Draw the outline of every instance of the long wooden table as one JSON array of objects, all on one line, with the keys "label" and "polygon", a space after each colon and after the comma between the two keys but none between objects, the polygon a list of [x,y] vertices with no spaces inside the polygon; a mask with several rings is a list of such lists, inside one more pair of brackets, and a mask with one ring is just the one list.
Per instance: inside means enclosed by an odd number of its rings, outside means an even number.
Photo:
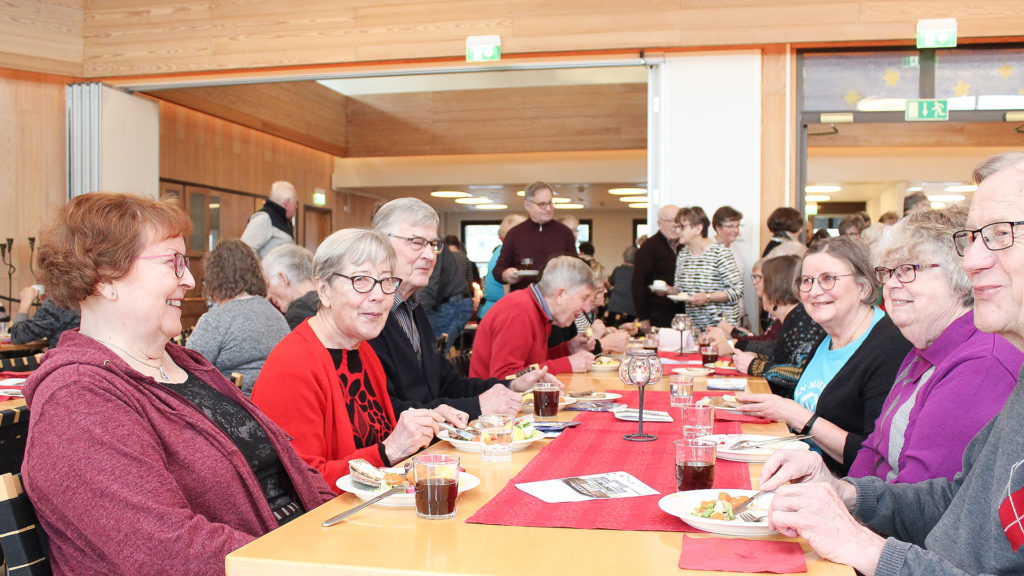
[{"label": "long wooden table", "polygon": [[[228,576],[271,576],[372,575],[389,574],[420,575],[432,574],[532,576],[544,574],[563,576],[571,574],[701,574],[720,576],[722,572],[681,571],[677,566],[683,533],[516,527],[470,524],[464,521],[498,493],[548,441],[540,441],[513,455],[510,464],[482,463],[479,455],[456,451],[444,442],[431,447],[431,451],[459,454],[464,468],[481,479],[481,486],[459,495],[457,516],[454,520],[436,521],[418,519],[413,509],[371,506],[332,528],[322,528],[321,522],[359,503],[356,496],[345,493],[227,556],[226,567]],[[625,388],[615,374],[559,375],[569,391],[593,388],[597,391]],[[822,560],[802,541],[810,575],[853,575],[853,569]],[[779,435],[787,433],[783,424],[743,424],[744,432]],[[753,392],[767,392],[766,381],[751,378],[747,387]],[[751,464],[752,484],[756,487],[761,465]],[[667,390],[667,377],[647,390]],[[560,412],[560,419],[571,420],[577,412]],[[697,379],[697,390],[705,389],[705,379]],[[687,533],[699,537],[720,537],[701,533]]]}]

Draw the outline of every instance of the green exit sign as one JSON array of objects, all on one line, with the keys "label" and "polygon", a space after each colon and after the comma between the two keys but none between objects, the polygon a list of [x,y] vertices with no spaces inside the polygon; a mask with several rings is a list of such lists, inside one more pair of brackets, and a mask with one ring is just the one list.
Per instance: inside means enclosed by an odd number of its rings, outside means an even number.
[{"label": "green exit sign", "polygon": [[928,20],[919,20],[917,24],[916,46],[920,49],[953,48],[957,46],[957,23],[956,19],[930,19]]},{"label": "green exit sign", "polygon": [[948,101],[944,99],[923,99],[921,100],[908,100],[906,105],[905,116],[905,121],[948,121]]},{"label": "green exit sign", "polygon": [[466,62],[498,61],[501,57],[501,38],[497,35],[488,35],[484,36],[473,36],[467,37],[466,44]]}]

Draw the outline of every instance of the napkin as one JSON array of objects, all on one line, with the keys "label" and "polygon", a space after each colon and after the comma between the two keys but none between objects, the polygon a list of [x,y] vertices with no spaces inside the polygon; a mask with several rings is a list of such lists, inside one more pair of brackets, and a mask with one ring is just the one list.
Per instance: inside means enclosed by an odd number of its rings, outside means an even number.
[{"label": "napkin", "polygon": [[680,569],[699,570],[726,571],[752,573],[760,572],[781,573],[807,573],[806,561],[799,543],[795,542],[737,539],[703,538],[684,536],[678,565]]}]

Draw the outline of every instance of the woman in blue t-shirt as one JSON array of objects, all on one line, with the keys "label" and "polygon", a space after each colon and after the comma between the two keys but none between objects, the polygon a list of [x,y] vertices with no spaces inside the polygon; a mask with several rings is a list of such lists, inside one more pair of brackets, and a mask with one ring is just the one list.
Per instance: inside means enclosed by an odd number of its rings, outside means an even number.
[{"label": "woman in blue t-shirt", "polygon": [[845,475],[864,440],[872,430],[901,363],[911,347],[884,311],[874,306],[880,289],[875,281],[868,248],[859,238],[839,237],[818,241],[805,253],[795,287],[808,315],[825,329],[827,336],[815,350],[796,387],[793,401],[771,394],[742,394],[737,398],[746,403],[742,408],[744,412],[783,422],[794,430],[814,435],[814,443],[821,449],[826,463],[836,474]]}]

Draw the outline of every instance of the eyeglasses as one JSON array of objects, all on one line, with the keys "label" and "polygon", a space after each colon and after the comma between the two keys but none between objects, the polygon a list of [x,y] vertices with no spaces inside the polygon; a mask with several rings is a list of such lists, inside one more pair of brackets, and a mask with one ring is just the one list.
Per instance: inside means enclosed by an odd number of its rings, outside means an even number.
[{"label": "eyeglasses", "polygon": [[836,280],[840,277],[849,276],[853,276],[853,273],[843,274],[838,274],[822,273],[817,278],[807,275],[802,275],[797,278],[797,284],[800,291],[806,293],[812,290],[815,280],[817,281],[822,290],[830,290],[835,286]]},{"label": "eyeglasses", "polygon": [[189,267],[190,259],[183,254],[178,252],[172,252],[174,253],[148,256],[142,256],[134,257],[133,260],[145,260],[163,258],[169,258],[173,259],[173,264],[175,276],[178,278],[182,278],[186,269]]},{"label": "eyeglasses", "polygon": [[400,239],[406,240],[409,245],[414,247],[416,250],[421,251],[428,245],[430,246],[435,254],[439,254],[444,247],[444,242],[438,239],[430,240],[420,237],[407,237],[389,233],[388,236]]},{"label": "eyeglasses", "polygon": [[922,265],[914,264],[902,264],[894,268],[889,268],[882,266],[874,268],[876,278],[879,283],[884,284],[894,275],[899,282],[906,284],[913,282],[916,278],[916,274],[918,270],[939,267],[939,264]]},{"label": "eyeglasses", "polygon": [[677,222],[674,227],[677,230],[683,230],[683,229],[691,227],[691,224],[688,222]]},{"label": "eyeglasses", "polygon": [[369,293],[379,284],[384,294],[394,294],[402,282],[401,278],[395,277],[387,277],[379,279],[366,275],[358,275],[350,276],[339,273],[333,273],[333,275],[348,279],[351,283],[354,290],[358,293]]},{"label": "eyeglasses", "polygon": [[763,281],[763,275],[761,274],[752,274],[751,276],[752,282],[758,283]]},{"label": "eyeglasses", "polygon": [[543,202],[538,202],[531,200],[530,201],[530,202],[539,208],[544,209],[550,208],[554,206],[554,205],[553,201]]},{"label": "eyeglasses", "polygon": [[953,237],[955,249],[958,255],[963,257],[976,240],[980,233],[985,246],[991,251],[1005,250],[1014,244],[1014,227],[1024,225],[1024,221],[1010,221],[992,223],[975,230],[961,230],[954,233]]}]

